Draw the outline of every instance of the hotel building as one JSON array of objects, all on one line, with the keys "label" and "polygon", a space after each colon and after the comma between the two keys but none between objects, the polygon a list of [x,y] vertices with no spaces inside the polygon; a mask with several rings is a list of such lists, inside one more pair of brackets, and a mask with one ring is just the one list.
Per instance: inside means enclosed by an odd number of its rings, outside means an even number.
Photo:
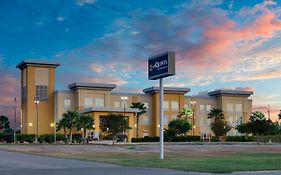
[{"label": "hotel building", "polygon": [[[107,116],[108,113],[125,114],[128,118],[131,129],[127,132],[128,140],[136,135],[136,113],[139,110],[130,108],[132,102],[143,102],[147,108],[147,112],[140,117],[139,128],[139,137],[148,136],[159,136],[159,124],[160,120],[159,99],[159,87],[151,87],[143,89],[143,93],[119,93],[115,91],[116,85],[112,84],[88,83],[75,82],[69,85],[67,90],[55,90],[55,69],[60,65],[59,63],[42,61],[23,61],[16,66],[21,70],[21,87],[22,111],[21,115],[22,133],[27,134],[35,134],[37,130],[37,121],[38,123],[38,134],[51,134],[55,132],[54,124],[62,118],[62,114],[68,110],[76,110],[82,113],[92,114],[94,121],[94,129],[87,132],[89,137],[99,137],[103,132],[100,126],[102,122],[102,118]],[[212,134],[210,127],[210,119],[207,118],[209,111],[213,108],[222,108],[226,119],[231,126],[235,126],[240,123],[248,121],[252,110],[252,100],[248,98],[254,93],[250,91],[222,90],[216,90],[208,93],[208,96],[203,97],[197,96],[189,96],[190,88],[164,87],[164,126],[167,127],[168,122],[176,118],[183,106],[194,110],[194,135],[199,135],[204,139],[208,139]],[[39,99],[38,111],[34,102],[35,97]],[[233,129],[227,134],[232,135],[239,134]],[[38,122],[37,119],[37,110],[38,112]]]}]

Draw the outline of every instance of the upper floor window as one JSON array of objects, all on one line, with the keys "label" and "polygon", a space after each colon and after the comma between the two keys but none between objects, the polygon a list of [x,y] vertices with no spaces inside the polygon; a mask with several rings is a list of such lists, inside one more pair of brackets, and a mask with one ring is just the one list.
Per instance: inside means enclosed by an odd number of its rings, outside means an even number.
[{"label": "upper floor window", "polygon": [[102,98],[96,98],[95,101],[97,107],[104,107],[104,99]]},{"label": "upper floor window", "polygon": [[23,102],[26,101],[27,95],[27,88],[28,87],[24,86],[22,88],[22,100]]},{"label": "upper floor window", "polygon": [[209,112],[210,112],[212,107],[210,106],[212,105],[206,105],[206,111]]},{"label": "upper floor window", "polygon": [[70,109],[71,104],[71,100],[69,99],[64,99],[64,107],[66,110]]},{"label": "upper floor window", "polygon": [[172,101],[171,103],[171,107],[173,111],[178,111],[179,109],[179,105],[177,101]]},{"label": "upper floor window", "polygon": [[200,112],[204,112],[205,110],[205,105],[201,104],[200,105]]},{"label": "upper floor window", "polygon": [[36,97],[38,97],[40,101],[46,101],[48,98],[48,86],[44,85],[36,85]]},{"label": "upper floor window", "polygon": [[120,106],[120,102],[118,101],[114,101],[114,106],[115,108],[119,108]]},{"label": "upper floor window", "polygon": [[227,112],[233,112],[234,110],[234,104],[228,103],[227,104]]},{"label": "upper floor window", "polygon": [[236,104],[235,107],[235,111],[238,112],[242,112],[242,104]]},{"label": "upper floor window", "polygon": [[164,101],[163,104],[163,109],[166,111],[170,110],[169,109],[169,102],[168,101]]},{"label": "upper floor window", "polygon": [[87,97],[84,99],[84,103],[85,107],[89,107],[93,106],[93,99],[89,97]]}]

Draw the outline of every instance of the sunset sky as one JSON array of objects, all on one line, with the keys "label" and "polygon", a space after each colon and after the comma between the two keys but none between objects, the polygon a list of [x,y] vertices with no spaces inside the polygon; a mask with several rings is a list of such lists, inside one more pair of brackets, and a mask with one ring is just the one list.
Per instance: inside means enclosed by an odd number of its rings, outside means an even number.
[{"label": "sunset sky", "polygon": [[254,109],[266,111],[266,106],[270,104],[273,119],[281,108],[281,0],[276,1],[248,0],[156,0],[72,0],[12,0],[6,1],[0,0],[0,105],[9,105],[13,103],[14,97],[19,97],[19,81],[20,71],[15,68],[16,64],[25,59],[56,61],[62,64],[57,70],[56,89],[66,89],[67,85],[75,81],[98,83],[116,83],[119,87],[118,91],[140,92],[144,88],[157,85],[158,81],[149,81],[147,77],[147,58],[168,50],[176,52],[176,76],[165,79],[165,86],[188,87],[192,89],[189,95],[204,95],[208,91],[225,88],[229,89],[250,90],[254,91],[253,101]]}]

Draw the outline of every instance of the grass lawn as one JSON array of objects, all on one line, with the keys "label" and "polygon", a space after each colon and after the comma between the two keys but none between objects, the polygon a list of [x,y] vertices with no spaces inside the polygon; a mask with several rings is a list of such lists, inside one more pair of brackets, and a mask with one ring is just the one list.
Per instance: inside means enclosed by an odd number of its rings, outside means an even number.
[{"label": "grass lawn", "polygon": [[164,160],[159,160],[159,155],[152,146],[133,146],[123,147],[113,146],[109,147],[103,146],[84,145],[80,146],[62,145],[48,145],[42,146],[38,145],[24,146],[10,146],[0,146],[0,149],[8,151],[46,156],[73,159],[101,162],[116,164],[126,166],[150,167],[157,168],[164,168],[188,171],[203,172],[222,173],[226,172],[247,171],[281,170],[281,145],[273,147],[269,146],[253,146],[243,147],[235,146],[231,147],[222,145],[219,146],[218,151],[214,150],[217,146],[193,146],[187,147],[183,146],[179,147],[173,146],[169,146],[166,151]]},{"label": "grass lawn", "polygon": [[71,156],[63,155],[59,156],[59,157],[80,159],[81,160],[93,161],[110,163],[127,166],[149,167],[160,168],[164,168],[182,170],[186,171],[205,172],[219,173],[239,171],[251,171],[274,170],[281,170],[281,154],[251,153],[252,154],[230,155],[207,157],[186,157],[176,156],[170,155],[166,156],[164,160],[159,160],[158,155],[144,154],[139,155],[109,154],[105,155],[87,156],[77,156],[69,155]]}]

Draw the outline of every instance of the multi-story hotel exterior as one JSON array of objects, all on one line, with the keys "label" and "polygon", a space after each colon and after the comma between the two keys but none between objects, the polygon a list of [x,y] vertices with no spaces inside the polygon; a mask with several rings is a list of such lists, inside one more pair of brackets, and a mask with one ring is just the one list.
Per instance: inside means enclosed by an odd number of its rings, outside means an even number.
[{"label": "multi-story hotel exterior", "polygon": [[[141,116],[139,126],[139,136],[159,136],[159,118],[160,114],[159,105],[159,87],[152,87],[144,89],[142,93],[119,93],[115,92],[116,85],[114,84],[82,83],[75,82],[69,85],[67,90],[55,90],[55,68],[61,65],[59,63],[40,61],[23,61],[16,66],[22,71],[21,73],[22,118],[21,116],[22,133],[29,134],[34,134],[36,130],[37,119],[36,106],[33,99],[38,98],[40,102],[38,105],[38,134],[50,134],[55,132],[54,123],[58,122],[61,118],[63,113],[69,110],[76,110],[82,113],[90,113],[94,118],[94,129],[88,131],[89,136],[94,137],[98,137],[103,131],[99,128],[103,117],[110,113],[118,113],[125,114],[129,119],[129,125],[133,128],[128,131],[128,140],[136,135],[136,113],[139,110],[130,108],[132,102],[143,102],[147,108],[147,112]],[[164,126],[167,127],[168,122],[177,117],[181,108],[186,107],[194,109],[194,135],[200,135],[204,138],[209,137],[212,133],[210,127],[210,119],[207,118],[209,111],[213,108],[222,108],[226,119],[231,126],[235,126],[240,123],[248,121],[252,110],[252,100],[248,97],[254,93],[250,91],[222,90],[210,91],[206,97],[194,96],[188,96],[189,88],[166,87],[164,90]],[[234,128],[227,134],[232,135],[238,134]]]}]

